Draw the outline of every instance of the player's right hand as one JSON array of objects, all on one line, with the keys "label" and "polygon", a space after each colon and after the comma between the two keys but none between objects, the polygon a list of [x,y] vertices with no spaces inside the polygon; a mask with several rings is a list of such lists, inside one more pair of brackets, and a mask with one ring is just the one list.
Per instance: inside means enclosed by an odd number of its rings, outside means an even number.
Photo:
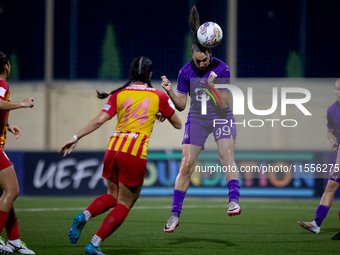
[{"label": "player's right hand", "polygon": [[217,78],[217,74],[213,71],[211,71],[208,78],[208,85],[212,86],[213,87],[215,86],[216,78]]},{"label": "player's right hand", "polygon": [[29,108],[27,107],[31,108],[35,105],[33,103],[34,99],[35,98],[26,98],[26,99],[21,102],[23,103],[21,103],[23,108]]},{"label": "player's right hand", "polygon": [[331,174],[331,177],[335,180],[333,181],[337,181],[338,177],[337,175],[339,171],[339,167],[336,163],[333,167]]},{"label": "player's right hand", "polygon": [[165,91],[170,92],[172,89],[171,83],[167,78],[166,76],[163,76],[161,77],[162,81],[161,85]]},{"label": "player's right hand", "polygon": [[164,122],[165,118],[166,119],[161,112],[158,112],[156,116],[156,123],[159,123]]},{"label": "player's right hand", "polygon": [[331,145],[331,149],[333,152],[337,152],[338,148],[338,144],[336,141],[335,143]]},{"label": "player's right hand", "polygon": [[58,154],[64,153],[63,156],[64,157],[72,152],[75,148],[77,144],[77,141],[73,138],[67,142],[58,150]]}]

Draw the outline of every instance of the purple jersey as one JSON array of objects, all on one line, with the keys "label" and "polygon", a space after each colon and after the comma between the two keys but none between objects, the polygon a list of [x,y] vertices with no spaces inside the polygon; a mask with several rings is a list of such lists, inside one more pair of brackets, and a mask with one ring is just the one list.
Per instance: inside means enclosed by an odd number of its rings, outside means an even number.
[{"label": "purple jersey", "polygon": [[337,135],[337,143],[340,144],[340,105],[338,101],[337,101],[328,108],[327,113],[327,126],[329,130],[334,129]]},{"label": "purple jersey", "polygon": [[[327,126],[329,130],[335,130],[336,134],[337,143],[340,144],[340,105],[338,101],[337,101],[329,107],[327,111]],[[332,161],[332,165],[330,170],[332,170],[334,165],[336,164],[337,154],[338,153],[334,153],[334,156]],[[335,180],[330,176],[329,175],[328,180]],[[340,179],[339,177],[336,181],[340,183]]]},{"label": "purple jersey", "polygon": [[[217,75],[217,84],[227,84],[227,81],[230,77],[230,72],[229,68],[225,63],[220,60],[216,58],[212,57],[209,66],[203,71],[199,69],[196,65],[193,60],[188,63],[182,67],[179,73],[178,78],[177,92],[184,94],[188,93],[191,98],[190,109],[189,108],[188,122],[190,118],[201,119],[212,119],[221,118],[225,119],[228,116],[232,117],[233,115],[230,106],[226,109],[222,110],[206,92],[208,88],[205,84],[207,83],[207,79],[211,71],[214,71]],[[202,107],[202,98],[201,96],[204,92],[207,96],[207,115],[202,115],[201,109]],[[221,91],[228,91],[228,89],[218,89]]]}]

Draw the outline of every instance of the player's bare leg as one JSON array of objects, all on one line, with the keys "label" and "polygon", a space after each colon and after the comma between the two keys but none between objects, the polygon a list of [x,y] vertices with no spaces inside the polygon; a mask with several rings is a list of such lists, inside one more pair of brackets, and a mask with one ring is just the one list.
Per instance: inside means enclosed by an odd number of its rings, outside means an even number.
[{"label": "player's bare leg", "polygon": [[[13,203],[19,193],[19,187],[16,174],[12,165],[6,168],[0,171],[0,187],[1,191],[0,204],[0,234],[5,226],[11,209],[13,207]],[[14,252],[10,248],[5,245],[5,240],[0,236],[0,253],[12,254]]]},{"label": "player's bare leg", "polygon": [[330,208],[332,205],[334,198],[335,193],[339,187],[339,183],[335,181],[331,180],[328,180],[327,185],[324,192],[320,202],[320,204],[324,205]]},{"label": "player's bare leg", "polygon": [[202,147],[194,145],[186,144],[183,145],[182,156],[181,165],[176,180],[175,184],[175,188],[176,190],[180,190],[185,192],[188,190],[190,183],[190,177],[193,172],[195,168],[195,166],[198,156],[202,149]]},{"label": "player's bare leg", "polygon": [[335,193],[339,187],[339,183],[335,181],[331,180],[328,180],[327,185],[324,192],[319,205],[317,209],[315,214],[315,218],[313,222],[298,221],[298,224],[302,227],[311,232],[316,234],[320,232],[320,228],[323,221],[325,217],[326,217],[330,207],[331,207],[333,202]]},{"label": "player's bare leg", "polygon": [[241,215],[241,209],[239,205],[239,194],[240,196],[239,190],[240,186],[239,185],[239,172],[234,159],[234,139],[232,135],[230,138],[225,138],[217,140],[217,144],[218,148],[219,156],[222,167],[226,167],[227,171],[225,173],[228,184],[229,192],[229,205],[227,214],[230,216]]},{"label": "player's bare leg", "polygon": [[171,216],[164,228],[163,231],[168,233],[172,233],[179,224],[179,217],[182,209],[183,201],[185,197],[186,191],[188,190],[190,183],[190,177],[194,170],[197,158],[199,154],[202,149],[202,147],[194,145],[184,144],[182,152],[182,159],[181,164],[178,175],[176,179],[174,192],[173,195],[172,211]]},{"label": "player's bare leg", "polygon": [[[16,174],[12,165],[0,171],[0,188],[2,192],[0,199],[0,234],[7,223],[6,229],[8,227],[14,230],[11,224],[15,224],[15,236],[16,236],[15,240],[8,240],[7,244],[6,246],[2,237],[0,243],[0,252],[10,254],[14,252],[29,254],[35,254],[32,250],[28,249],[25,243],[21,241],[19,235],[19,231],[16,218],[14,212],[13,203],[19,194],[19,187]],[[12,233],[7,233],[11,236]],[[10,219],[11,223],[7,220]],[[14,218],[12,220],[12,214]]]},{"label": "player's bare leg", "polygon": [[14,169],[12,165],[0,171],[0,189],[2,190],[2,194],[0,198],[0,211],[3,211],[8,213],[11,209],[13,205],[14,200],[16,199],[19,194],[19,187],[16,174]]}]

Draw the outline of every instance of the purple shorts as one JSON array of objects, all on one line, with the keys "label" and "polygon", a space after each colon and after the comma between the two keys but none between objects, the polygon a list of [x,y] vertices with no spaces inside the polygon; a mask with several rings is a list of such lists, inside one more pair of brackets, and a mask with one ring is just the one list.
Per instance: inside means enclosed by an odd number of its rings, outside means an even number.
[{"label": "purple shorts", "polygon": [[[335,154],[332,161],[332,165],[330,169],[330,173],[336,163],[337,155],[337,153],[335,153]],[[340,178],[339,173],[338,171],[338,176],[337,180],[334,180],[331,175],[329,175],[328,180],[336,181],[336,182],[340,183]]]},{"label": "purple shorts", "polygon": [[207,138],[212,132],[214,136],[216,141],[220,139],[233,137],[236,141],[236,128],[235,124],[232,125],[230,124],[236,122],[232,116],[225,119],[225,123],[221,123],[224,121],[220,121],[214,124],[213,120],[191,120],[186,122],[185,126],[184,135],[182,144],[190,144],[202,147],[203,149]]}]

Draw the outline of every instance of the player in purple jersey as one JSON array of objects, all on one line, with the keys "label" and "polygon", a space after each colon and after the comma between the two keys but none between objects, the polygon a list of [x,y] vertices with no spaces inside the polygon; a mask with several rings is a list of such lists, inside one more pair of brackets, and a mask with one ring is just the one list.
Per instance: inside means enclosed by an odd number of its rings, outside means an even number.
[{"label": "player in purple jersey", "polygon": [[[335,154],[332,162],[333,166],[332,174],[328,178],[328,182],[322,197],[319,205],[317,208],[314,221],[310,222],[298,221],[299,225],[313,233],[319,233],[321,225],[329,210],[333,202],[335,193],[339,187],[340,182],[340,178],[338,178],[335,171],[339,169],[339,165],[336,165],[337,161],[337,154]],[[332,105],[328,108],[327,113],[327,123],[328,131],[327,135],[328,139],[331,143],[331,148],[333,152],[337,152],[340,142],[340,79],[338,79],[335,84],[335,93],[338,100]],[[338,155],[339,161],[340,159]]]},{"label": "player in purple jersey", "polygon": [[[330,176],[333,180],[338,182],[339,185],[340,179],[338,175],[340,162],[340,150],[338,150],[337,157],[335,163],[336,163],[336,167],[333,167],[332,172]],[[338,233],[329,239],[330,240],[340,240],[340,232]],[[340,85],[339,87],[335,89],[338,90],[340,90]],[[339,212],[339,221],[340,219],[340,210]],[[338,80],[340,84],[340,79],[338,79]],[[334,198],[334,195],[333,196]]]},{"label": "player in purple jersey", "polygon": [[[188,93],[191,98],[190,109],[185,127],[183,145],[181,166],[177,177],[173,194],[172,212],[170,218],[164,228],[164,232],[173,232],[178,225],[184,199],[190,183],[190,177],[193,171],[199,154],[204,147],[205,142],[209,134],[213,133],[217,144],[220,160],[222,166],[237,168],[234,158],[234,145],[236,137],[236,129],[232,122],[234,120],[231,108],[229,106],[229,97],[230,93],[227,89],[223,90],[214,89],[215,84],[229,83],[230,75],[229,67],[219,59],[212,57],[211,50],[200,45],[196,39],[192,46],[192,61],[183,66],[178,75],[177,96],[173,91],[170,81],[164,76],[162,76],[162,86],[165,90],[179,111],[183,111],[186,106]],[[228,182],[229,194],[229,206],[227,214],[230,216],[241,214],[241,209],[238,203],[239,199],[239,174],[237,170],[233,172],[226,172],[226,178]],[[195,36],[200,25],[198,13],[195,6],[191,9],[189,24]],[[206,111],[206,115],[202,115],[201,110],[202,99],[205,98],[207,104]],[[214,125],[214,119],[220,119],[229,120],[224,124]]]}]

